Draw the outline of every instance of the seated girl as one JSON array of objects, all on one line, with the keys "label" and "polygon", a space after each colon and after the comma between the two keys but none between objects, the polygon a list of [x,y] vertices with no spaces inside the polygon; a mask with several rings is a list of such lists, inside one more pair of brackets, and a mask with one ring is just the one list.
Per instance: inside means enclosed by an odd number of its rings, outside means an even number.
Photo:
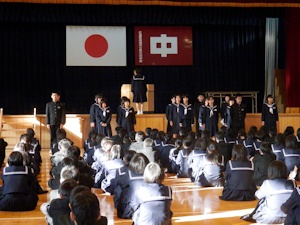
[{"label": "seated girl", "polygon": [[283,223],[285,220],[286,214],[282,212],[280,208],[282,204],[286,202],[286,201],[291,195],[296,186],[295,182],[291,180],[287,180],[288,174],[287,168],[285,164],[281,161],[274,161],[269,165],[267,175],[268,175],[268,179],[264,181],[259,190],[256,191],[255,196],[260,200],[255,210],[251,214],[241,217],[241,219],[252,222],[268,224],[274,224]]},{"label": "seated girl", "polygon": [[220,195],[220,199],[224,200],[239,201],[243,201],[256,200],[254,195],[256,190],[256,186],[253,180],[254,170],[254,163],[248,160],[248,152],[244,146],[239,144],[233,148],[232,155],[232,159],[227,162],[225,173],[225,182],[223,192],[221,197]]},{"label": "seated girl", "polygon": [[4,167],[2,175],[3,184],[0,190],[0,210],[7,211],[25,211],[34,210],[37,204],[38,197],[34,189],[35,182],[35,178],[32,171],[29,167],[23,165],[23,157],[21,153],[17,151],[13,151],[10,155],[8,159],[8,167]]}]

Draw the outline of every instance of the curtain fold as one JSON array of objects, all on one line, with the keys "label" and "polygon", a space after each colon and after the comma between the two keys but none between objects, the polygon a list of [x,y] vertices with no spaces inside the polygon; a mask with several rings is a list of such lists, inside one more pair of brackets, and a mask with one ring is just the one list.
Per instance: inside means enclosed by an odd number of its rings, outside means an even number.
[{"label": "curtain fold", "polygon": [[275,88],[274,75],[274,71],[278,66],[278,25],[279,19],[277,18],[266,18],[266,24],[265,45],[265,83],[264,100],[266,100],[266,96],[270,94],[274,97],[275,97]]}]

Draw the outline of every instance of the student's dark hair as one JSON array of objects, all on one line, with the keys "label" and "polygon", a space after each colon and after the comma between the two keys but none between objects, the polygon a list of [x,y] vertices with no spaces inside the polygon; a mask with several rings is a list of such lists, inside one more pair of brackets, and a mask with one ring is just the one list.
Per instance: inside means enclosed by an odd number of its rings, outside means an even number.
[{"label": "student's dark hair", "polygon": [[266,96],[266,102],[268,98],[272,98],[274,97],[270,94]]},{"label": "student's dark hair", "polygon": [[179,130],[179,134],[183,137],[185,138],[187,135],[187,131],[185,127],[180,127]]},{"label": "student's dark hair", "polygon": [[67,152],[66,156],[69,157],[74,157],[78,159],[80,158],[80,155],[81,151],[79,147],[75,146],[70,146],[67,151]]},{"label": "student's dark hair", "polygon": [[103,98],[103,94],[101,93],[97,93],[94,98],[96,99],[100,98]]},{"label": "student's dark hair", "polygon": [[262,142],[260,146],[260,150],[264,153],[270,153],[272,151],[271,146],[272,145],[268,142]]},{"label": "student's dark hair", "polygon": [[250,140],[254,140],[255,138],[255,132],[251,130],[249,130],[247,134],[247,139]]},{"label": "student's dark hair", "polygon": [[187,97],[185,98],[189,98],[189,95],[187,94],[182,94],[182,96],[180,97],[184,98]]},{"label": "student's dark hair", "polygon": [[141,153],[136,153],[132,158],[129,164],[128,168],[138,174],[143,174],[145,169],[145,168],[149,162],[148,158],[143,154]]},{"label": "student's dark hair", "polygon": [[131,102],[129,98],[125,97],[121,99],[121,105],[124,105],[125,102],[129,102],[130,103]]},{"label": "student's dark hair", "polygon": [[210,141],[208,144],[207,148],[207,152],[206,156],[207,160],[215,164],[218,164],[219,155],[218,146],[216,142],[214,141]]},{"label": "student's dark hair", "polygon": [[61,162],[61,164],[62,168],[66,166],[76,166],[76,163],[74,158],[72,157],[64,157]]},{"label": "student's dark hair", "polygon": [[124,144],[128,144],[132,142],[131,141],[130,137],[126,134],[123,138],[123,142]]},{"label": "student's dark hair", "polygon": [[278,133],[275,137],[275,145],[277,146],[281,145],[285,146],[285,135],[282,133]]},{"label": "student's dark hair", "polygon": [[218,144],[214,141],[212,140],[208,143],[207,147],[207,151],[208,153],[217,152],[218,150]]},{"label": "student's dark hair", "polygon": [[288,135],[285,140],[285,146],[286,148],[297,149],[297,141],[295,136],[293,135]]},{"label": "student's dark hair", "polygon": [[196,138],[195,135],[196,137],[195,132],[191,131],[187,133],[189,134],[186,136],[192,140],[192,142],[194,142]]},{"label": "student's dark hair", "polygon": [[182,148],[183,139],[181,137],[177,137],[177,139],[175,141],[175,145],[178,151],[179,150]]},{"label": "student's dark hair", "polygon": [[227,129],[225,137],[226,136],[227,138],[234,139],[236,138],[235,134],[236,135],[233,129],[232,128],[228,128],[230,129]]},{"label": "student's dark hair", "polygon": [[265,126],[261,126],[259,130],[260,131],[262,131],[264,133],[265,137],[268,135],[269,131],[267,127]]},{"label": "student's dark hair", "polygon": [[63,198],[69,200],[71,192],[73,189],[74,188],[78,185],[76,181],[73,179],[68,179],[64,181],[60,184],[58,191],[59,194],[61,194]]},{"label": "student's dark hair", "polygon": [[291,126],[287,126],[284,132],[284,133],[286,137],[290,135],[293,135],[294,133],[294,128]]},{"label": "student's dark hair", "polygon": [[236,161],[248,161],[248,152],[246,148],[242,144],[238,144],[234,146],[232,152],[232,156],[231,160]]},{"label": "student's dark hair", "polygon": [[79,175],[79,179],[78,181],[79,185],[82,185],[87,187],[91,190],[94,186],[95,180],[93,177],[88,174],[84,173],[82,173]]},{"label": "student's dark hair", "polygon": [[163,141],[164,140],[165,132],[163,131],[159,131],[157,136],[159,140]]},{"label": "student's dark hair", "polygon": [[135,131],[131,131],[130,133],[129,131],[129,138],[132,140],[130,141],[135,141],[135,136],[136,132]]},{"label": "student's dark hair", "polygon": [[241,93],[237,93],[236,95],[236,99],[238,97],[242,97],[242,94]]},{"label": "student's dark hair", "polygon": [[22,134],[19,139],[20,141],[25,139],[26,140],[30,141],[31,139],[29,135],[27,134]]},{"label": "student's dark hair", "polygon": [[9,155],[8,160],[8,165],[11,166],[23,166],[23,158],[22,154],[18,151],[14,151]]},{"label": "student's dark hair", "polygon": [[273,138],[277,133],[277,129],[274,127],[270,127],[269,129],[269,133]]},{"label": "student's dark hair", "polygon": [[202,135],[202,130],[197,130],[195,134],[196,139],[200,138]]},{"label": "student's dark hair", "polygon": [[172,140],[172,133],[171,132],[167,132],[164,137],[164,138],[166,141],[171,140]]},{"label": "student's dark hair", "polygon": [[218,131],[217,133],[216,131],[215,138],[218,140],[224,140],[224,133],[220,131]]},{"label": "student's dark hair", "polygon": [[246,137],[246,133],[244,129],[240,129],[238,132],[237,138],[240,139],[243,137]]},{"label": "student's dark hair", "polygon": [[136,152],[132,150],[128,150],[126,151],[125,152],[123,158],[123,160],[125,164],[125,165],[129,165],[130,162],[132,158]]},{"label": "student's dark hair", "polygon": [[91,139],[89,140],[94,139],[94,141],[97,135],[97,132],[95,130],[91,130],[88,135],[88,139]]},{"label": "student's dark hair", "polygon": [[195,145],[194,149],[201,150],[205,150],[207,147],[206,140],[204,138],[200,137],[201,138],[198,138],[195,144]]},{"label": "student's dark hair", "polygon": [[101,105],[103,103],[107,103],[107,99],[106,98],[102,98],[100,104]]},{"label": "student's dark hair", "polygon": [[51,94],[58,94],[56,95],[60,96],[60,92],[57,90],[52,90]]},{"label": "student's dark hair", "polygon": [[156,140],[158,135],[158,131],[159,133],[158,129],[155,128],[151,130],[150,135],[149,137],[154,140]]},{"label": "student's dark hair", "polygon": [[71,194],[70,199],[70,207],[75,217],[76,223],[78,225],[94,225],[99,217],[100,211],[99,201],[96,195],[94,194],[89,190],[85,190],[80,192],[76,194],[75,195]]},{"label": "student's dark hair", "polygon": [[257,139],[261,141],[263,141],[265,137],[266,133],[264,133],[264,132],[260,130],[256,132],[255,137]]},{"label": "student's dark hair", "polygon": [[206,139],[209,139],[210,137],[210,132],[207,130],[203,130],[202,133],[202,137]]},{"label": "student's dark hair", "polygon": [[190,138],[187,137],[183,139],[183,144],[185,148],[189,148],[192,147],[193,142],[192,141]]},{"label": "student's dark hair", "polygon": [[282,179],[287,179],[288,175],[288,170],[284,162],[276,160],[272,162],[271,162],[268,168],[267,175],[268,179],[272,180],[277,179],[284,178]]},{"label": "student's dark hair", "polygon": [[152,129],[153,128],[148,127],[145,129],[145,133],[148,137],[149,136]]},{"label": "student's dark hair", "polygon": [[255,126],[251,126],[249,129],[249,131],[253,131],[255,134],[257,131],[257,127]]},{"label": "student's dark hair", "polygon": [[101,143],[102,140],[105,136],[102,134],[97,134],[95,141],[96,145],[102,144]]},{"label": "student's dark hair", "polygon": [[64,137],[61,139],[61,140],[65,138],[66,138],[67,134],[65,130],[66,129],[60,128],[56,130],[56,136],[60,136],[59,135]]},{"label": "student's dark hair", "polygon": [[225,135],[227,131],[227,127],[223,126],[221,126],[219,130],[221,132],[225,134],[223,135]]},{"label": "student's dark hair", "polygon": [[296,135],[299,137],[300,137],[300,128],[298,128],[297,131]]},{"label": "student's dark hair", "polygon": [[35,131],[31,128],[27,128],[26,133],[31,139],[34,138],[35,135]]}]

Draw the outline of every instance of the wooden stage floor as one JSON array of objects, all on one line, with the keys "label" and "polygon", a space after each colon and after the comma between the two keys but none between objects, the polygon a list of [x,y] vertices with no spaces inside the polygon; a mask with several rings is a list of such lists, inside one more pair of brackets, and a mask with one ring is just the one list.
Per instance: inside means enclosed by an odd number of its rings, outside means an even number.
[{"label": "wooden stage floor", "polygon": [[[185,225],[185,224],[210,225],[238,225],[249,224],[251,223],[238,219],[243,215],[251,212],[254,208],[257,202],[258,201],[242,202],[235,202],[221,201],[218,197],[222,192],[222,188],[200,188],[191,183],[188,179],[182,178],[177,179],[170,175],[168,175],[164,182],[167,185],[171,186],[173,191],[173,196],[172,209],[173,213],[172,224]],[[46,224],[44,217],[39,208],[42,203],[46,202],[49,198],[49,194],[39,195],[39,201],[35,210],[28,212],[6,212],[0,211],[0,225],[42,225]],[[116,211],[113,205],[113,196],[107,195],[100,190],[93,190],[97,195],[101,205],[101,214],[107,217],[109,222],[108,224],[121,224],[127,225],[132,224],[132,220],[119,219],[116,215]],[[45,190],[47,186],[47,181],[49,178],[49,171],[51,166],[47,150],[42,150],[42,156],[43,160],[41,172],[38,179],[41,180],[40,184]],[[7,155],[10,153],[7,150]]]}]

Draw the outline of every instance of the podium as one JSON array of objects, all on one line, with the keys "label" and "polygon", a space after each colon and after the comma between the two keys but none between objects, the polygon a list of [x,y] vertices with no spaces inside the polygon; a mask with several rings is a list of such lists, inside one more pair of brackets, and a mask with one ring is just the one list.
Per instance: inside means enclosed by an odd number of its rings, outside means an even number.
[{"label": "podium", "polygon": [[[145,112],[154,112],[154,84],[147,84],[147,90],[148,90],[146,94],[147,98],[147,102],[144,102],[143,107],[144,105],[143,110]],[[133,103],[133,94],[131,91],[131,84],[123,84],[121,87],[121,97],[124,96],[128,97],[130,99],[131,103],[131,105],[134,109],[136,112],[136,105],[137,104]]]}]

